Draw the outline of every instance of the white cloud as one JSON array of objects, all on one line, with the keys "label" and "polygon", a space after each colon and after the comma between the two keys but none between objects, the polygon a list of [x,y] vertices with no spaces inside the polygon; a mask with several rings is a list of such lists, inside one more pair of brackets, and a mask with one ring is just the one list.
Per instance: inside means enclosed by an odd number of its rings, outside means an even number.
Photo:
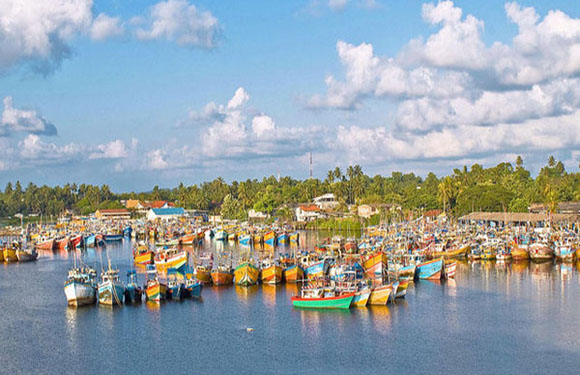
[{"label": "white cloud", "polygon": [[57,135],[57,130],[55,126],[47,120],[39,115],[35,110],[26,110],[15,108],[13,105],[13,99],[10,95],[3,99],[4,109],[1,119],[0,126],[0,136],[4,136],[9,135],[15,132],[21,132],[33,134],[50,135]]},{"label": "white cloud", "polygon": [[262,116],[257,116],[252,119],[252,130],[255,135],[258,139],[267,137],[271,132],[275,131],[275,124],[272,118],[266,115],[260,115]]},{"label": "white cloud", "polygon": [[32,62],[38,70],[47,73],[60,65],[63,59],[70,55],[70,49],[68,42],[78,33],[87,30],[91,23],[92,17],[91,9],[93,0],[2,0],[0,4],[0,70],[5,71],[22,62]]},{"label": "white cloud", "polygon": [[148,169],[159,170],[166,169],[169,165],[165,159],[165,153],[160,149],[156,149],[146,154],[145,167]]},{"label": "white cloud", "polygon": [[89,154],[89,159],[113,159],[126,158],[128,155],[128,150],[125,144],[122,140],[117,139],[108,143],[95,146],[95,151]]},{"label": "white cloud", "polygon": [[101,12],[93,21],[90,31],[90,36],[92,40],[102,41],[114,37],[118,37],[124,33],[120,18],[116,17],[111,17]]},{"label": "white cloud", "polygon": [[139,39],[146,40],[154,40],[163,39],[171,41],[176,41],[179,45],[186,46],[193,46],[207,48],[212,48],[216,46],[221,32],[221,28],[217,19],[208,11],[201,11],[194,5],[189,3],[185,0],[169,0],[160,2],[152,7],[148,18],[146,21],[148,28],[139,28],[136,34]]},{"label": "white cloud", "polygon": [[230,101],[228,102],[227,107],[228,110],[234,110],[239,108],[245,104],[250,98],[249,94],[247,93],[243,87],[239,87],[236,91],[234,95]]},{"label": "white cloud", "polygon": [[31,164],[41,165],[68,162],[78,159],[84,150],[84,147],[80,145],[72,143],[65,145],[58,145],[54,143],[43,141],[38,135],[30,134],[25,137],[18,145],[18,156]]}]

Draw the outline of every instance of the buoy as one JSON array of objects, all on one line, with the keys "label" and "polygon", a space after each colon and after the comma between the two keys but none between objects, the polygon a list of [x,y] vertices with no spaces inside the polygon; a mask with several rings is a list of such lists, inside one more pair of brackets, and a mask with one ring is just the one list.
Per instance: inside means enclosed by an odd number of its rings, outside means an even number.
[{"label": "buoy", "polygon": [[255,330],[252,328],[246,328],[246,331],[248,332],[252,332]]}]

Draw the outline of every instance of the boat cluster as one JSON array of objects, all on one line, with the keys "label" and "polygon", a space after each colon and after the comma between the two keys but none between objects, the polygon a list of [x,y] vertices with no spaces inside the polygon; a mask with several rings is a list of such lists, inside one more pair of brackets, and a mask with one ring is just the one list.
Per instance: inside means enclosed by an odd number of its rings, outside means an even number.
[{"label": "boat cluster", "polygon": [[16,240],[5,243],[0,242],[0,262],[12,263],[17,262],[28,262],[36,260],[38,257],[38,252],[33,248],[26,248],[20,240]]},{"label": "boat cluster", "polygon": [[99,281],[96,270],[88,266],[74,267],[70,269],[64,285],[64,290],[69,306],[78,306],[94,304],[98,301],[99,304],[111,306],[136,303],[142,303],[143,297],[148,301],[159,302],[163,300],[180,300],[186,298],[200,298],[203,286],[188,274],[184,275],[179,274],[176,269],[171,269],[162,277],[153,266],[148,267],[145,285],[139,286],[137,278],[137,272],[133,270],[128,270],[126,283],[122,282],[118,269],[113,269],[109,263],[109,268],[101,271],[101,276]]}]

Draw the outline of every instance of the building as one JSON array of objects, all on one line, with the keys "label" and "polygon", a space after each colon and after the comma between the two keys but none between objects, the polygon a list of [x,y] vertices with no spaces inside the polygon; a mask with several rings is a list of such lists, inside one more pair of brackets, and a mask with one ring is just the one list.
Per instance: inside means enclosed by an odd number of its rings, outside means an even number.
[{"label": "building", "polygon": [[123,202],[122,200],[121,203],[123,203],[126,209],[137,209],[140,204],[140,201],[135,199],[130,199]]},{"label": "building", "polygon": [[370,218],[371,216],[379,214],[382,210],[382,212],[397,210],[399,210],[402,208],[396,204],[362,204],[357,207],[357,215],[364,218]]},{"label": "building", "polygon": [[269,218],[270,216],[269,214],[259,211],[253,210],[255,209],[250,209],[248,212],[248,218],[251,220],[264,220]]},{"label": "building", "polygon": [[299,205],[295,210],[296,221],[301,222],[306,222],[315,220],[319,218],[322,218],[326,216],[319,207],[315,204],[311,204],[307,205]]},{"label": "building", "polygon": [[575,214],[555,214],[549,215],[536,213],[502,212],[474,212],[458,218],[460,223],[484,223],[488,224],[493,223],[505,225],[505,224],[521,226],[542,226],[549,220],[556,224],[567,225],[580,222],[580,216]]},{"label": "building", "polygon": [[[580,202],[558,202],[556,212],[562,214],[573,214],[580,215]],[[545,214],[549,211],[547,205],[539,203],[532,203],[528,208],[529,212],[532,213]]]},{"label": "building", "polygon": [[102,220],[127,220],[131,218],[131,213],[126,209],[100,209],[95,212],[95,218]]},{"label": "building", "polygon": [[209,218],[209,222],[214,225],[222,222],[222,216],[220,215],[210,215]]},{"label": "building", "polygon": [[152,208],[148,211],[147,216],[147,220],[152,221],[159,219],[162,220],[172,220],[187,216],[187,214],[184,208],[179,208],[171,207],[169,208]]},{"label": "building", "polygon": [[324,210],[332,210],[339,206],[340,204],[336,199],[334,194],[333,193],[329,193],[320,196],[313,199],[313,204],[317,206],[319,209]]}]

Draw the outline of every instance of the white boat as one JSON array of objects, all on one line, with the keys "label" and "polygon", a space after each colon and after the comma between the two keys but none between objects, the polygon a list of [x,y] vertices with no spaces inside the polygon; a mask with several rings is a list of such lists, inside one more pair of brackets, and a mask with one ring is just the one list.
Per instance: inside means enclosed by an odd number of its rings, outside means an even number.
[{"label": "white boat", "polygon": [[96,302],[96,270],[89,268],[74,268],[69,270],[69,274],[64,286],[64,290],[67,300],[69,306],[79,306],[93,304]]}]

